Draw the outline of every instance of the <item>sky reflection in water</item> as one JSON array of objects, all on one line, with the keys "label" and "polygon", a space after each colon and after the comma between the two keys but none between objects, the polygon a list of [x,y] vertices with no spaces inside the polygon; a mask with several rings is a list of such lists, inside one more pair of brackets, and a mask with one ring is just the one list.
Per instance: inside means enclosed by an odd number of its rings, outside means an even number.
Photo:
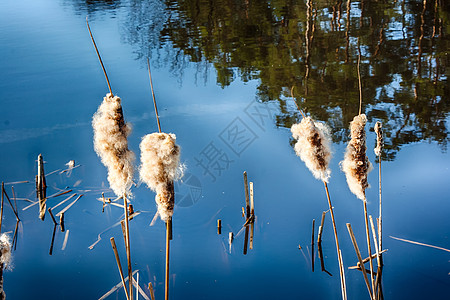
[{"label": "sky reflection in water", "polygon": [[[21,222],[13,270],[4,273],[5,291],[9,299],[96,299],[120,281],[108,239],[114,235],[122,260],[125,256],[120,227],[115,227],[101,235],[102,239],[91,251],[87,247],[95,242],[98,234],[117,222],[123,211],[110,205],[101,214],[101,202],[96,200],[107,187],[106,170],[93,150],[91,119],[107,89],[85,25],[85,16],[89,15],[91,26],[108,72],[114,92],[122,98],[125,117],[133,126],[129,147],[137,154],[141,136],[157,130],[151,101],[145,57],[151,54],[152,72],[163,130],[176,133],[188,174],[177,187],[177,199],[185,200],[176,207],[171,259],[171,299],[246,299],[267,298],[340,299],[339,279],[331,222],[327,214],[323,239],[325,262],[333,277],[321,272],[318,260],[315,273],[297,246],[302,245],[306,256],[310,243],[312,218],[318,223],[322,212],[328,209],[322,183],[316,181],[295,154],[291,146],[290,125],[300,119],[289,96],[290,87],[296,84],[296,99],[314,118],[328,122],[333,129],[334,157],[331,163],[332,175],[329,186],[335,210],[345,267],[356,264],[356,257],[344,223],[351,223],[361,249],[365,249],[362,204],[349,191],[338,163],[343,157],[348,134],[347,124],[356,113],[358,98],[356,70],[357,39],[360,35],[365,108],[371,124],[380,119],[387,128],[388,162],[383,162],[384,245],[387,249],[383,281],[385,297],[447,299],[450,267],[447,253],[390,239],[391,235],[449,248],[448,233],[448,184],[450,160],[445,148],[448,137],[448,5],[438,6],[443,30],[433,38],[434,0],[429,3],[421,26],[422,1],[408,1],[395,4],[365,3],[363,24],[360,29],[361,2],[352,3],[350,28],[347,32],[346,5],[316,1],[309,21],[304,1],[288,5],[256,3],[217,1],[213,11],[206,3],[195,7],[196,1],[163,2],[117,1],[2,1],[0,5],[0,35],[2,66],[0,85],[2,108],[0,113],[1,179],[6,182],[29,180],[28,184],[14,185],[16,196],[35,200],[34,181],[38,153],[44,154],[46,173],[62,168],[71,159],[82,165],[70,174],[55,174],[48,176],[49,195],[67,186],[84,195],[66,214],[66,229],[70,231],[66,249],[61,250],[65,233],[56,232],[53,256],[48,255],[53,227],[50,217],[40,222],[36,206],[22,211],[29,204],[18,200]],[[132,258],[143,286],[152,280],[158,299],[164,293],[164,224],[160,221],[149,227],[155,211],[154,194],[141,185],[134,189],[134,207],[143,212],[131,222]],[[240,212],[244,202],[242,173],[245,169],[255,185],[255,209],[257,217],[253,250],[243,256],[243,234],[236,238],[230,254],[228,246],[228,231],[238,232],[244,221]],[[359,271],[346,270],[349,299],[362,299],[368,295]],[[368,176],[372,187],[367,191],[369,211],[374,217],[378,215],[378,180],[376,169]],[[221,164],[204,170],[199,162],[212,150],[220,154]],[[14,231],[15,217],[6,206],[2,231]],[[229,135],[235,128],[246,128],[246,137],[240,142],[230,140]],[[307,58],[306,31],[308,22],[315,30]],[[374,132],[368,132],[369,158],[373,162]],[[422,28],[422,66],[416,64]],[[218,237],[215,225],[218,218],[222,219],[223,234]],[[48,200],[50,206],[56,205],[63,197]]]}]

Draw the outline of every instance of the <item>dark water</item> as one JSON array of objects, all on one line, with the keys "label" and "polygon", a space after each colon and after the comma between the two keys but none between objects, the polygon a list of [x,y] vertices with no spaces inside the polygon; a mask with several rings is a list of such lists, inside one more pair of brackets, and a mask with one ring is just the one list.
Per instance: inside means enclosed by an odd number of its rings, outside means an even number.
[{"label": "dark water", "polygon": [[[383,288],[385,298],[447,299],[450,286],[450,259],[448,252],[393,240],[393,236],[449,248],[449,175],[450,159],[448,154],[450,94],[448,79],[450,39],[449,4],[445,1],[330,1],[50,1],[0,1],[0,102],[0,177],[5,183],[26,180],[30,183],[6,185],[7,192],[12,197],[12,186],[17,197],[35,201],[34,180],[39,152],[44,155],[46,173],[65,168],[70,159],[81,165],[70,173],[53,173],[47,177],[48,195],[67,187],[84,196],[66,212],[65,228],[69,231],[66,248],[62,249],[66,233],[56,230],[53,253],[49,255],[53,226],[50,216],[39,221],[37,205],[23,211],[29,202],[17,200],[20,219],[12,270],[4,273],[4,286],[8,299],[98,299],[120,281],[109,239],[115,237],[124,266],[125,254],[120,225],[103,232],[121,219],[122,209],[109,205],[102,214],[101,191],[111,198],[105,168],[93,150],[91,118],[108,90],[85,24],[87,15],[109,75],[113,91],[122,98],[125,119],[133,124],[129,147],[139,156],[140,137],[157,130],[149,88],[146,58],[150,58],[163,131],[176,133],[188,173],[176,187],[177,201],[174,217],[174,238],[171,244],[170,299],[341,299],[338,267],[330,218],[327,214],[323,236],[324,263],[332,277],[321,271],[316,253],[315,272],[311,272],[310,251],[312,218],[316,220],[316,233],[322,212],[328,208],[322,182],[316,181],[294,152],[289,127],[301,119],[289,94],[292,86],[297,103],[310,115],[329,124],[333,133],[332,177],[329,184],[346,269],[357,261],[345,224],[351,222],[363,256],[367,256],[361,201],[351,194],[339,166],[348,140],[348,124],[358,112],[359,98],[357,67],[359,51],[364,113],[368,115],[368,157],[375,164],[373,124],[381,120],[386,133],[382,167],[383,193],[383,247],[389,251],[384,255]],[[142,212],[130,222],[133,269],[139,270],[139,283],[144,290],[149,282],[154,283],[157,300],[164,295],[165,228],[161,220],[149,226],[155,212],[154,194],[141,184],[133,189],[135,210]],[[255,225],[254,248],[243,256],[244,233],[236,237],[230,251],[227,232],[238,233],[244,221],[241,215],[244,198],[242,172],[246,170],[255,187]],[[369,298],[360,271],[345,269],[349,299]],[[367,192],[369,214],[378,217],[378,165],[374,167]],[[7,203],[1,231],[13,233],[16,225],[14,214]],[[71,194],[49,199],[50,208]],[[216,234],[216,220],[221,218],[223,226],[222,235]],[[121,288],[107,299],[125,298]],[[102,231],[101,239],[92,250],[88,248]]]}]

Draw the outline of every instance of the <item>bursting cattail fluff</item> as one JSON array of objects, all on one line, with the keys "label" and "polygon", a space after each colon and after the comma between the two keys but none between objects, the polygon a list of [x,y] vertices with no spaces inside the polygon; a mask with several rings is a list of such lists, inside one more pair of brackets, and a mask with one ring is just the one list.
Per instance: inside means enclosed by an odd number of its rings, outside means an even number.
[{"label": "bursting cattail fluff", "polygon": [[123,113],[121,103],[121,99],[108,93],[104,98],[102,103],[93,117],[92,125],[94,130],[94,148],[97,154],[101,159],[102,163],[108,168],[108,180],[111,188],[117,196],[129,195],[132,184],[133,174],[134,169],[133,164],[135,157],[133,152],[128,149],[128,145],[127,138],[131,131],[130,125],[124,122]]},{"label": "bursting cattail fluff", "polygon": [[381,156],[381,152],[384,145],[382,128],[382,124],[380,122],[376,122],[375,127],[374,125],[374,130],[377,136],[377,145],[374,151],[377,156]]},{"label": "bursting cattail fluff", "polygon": [[361,114],[354,117],[353,121],[350,124],[351,139],[348,143],[344,159],[341,163],[341,167],[344,172],[345,173],[348,185],[352,193],[356,195],[360,200],[365,200],[365,189],[369,187],[367,176],[372,169],[372,165],[366,155],[366,139],[365,126],[367,119],[365,114]]},{"label": "bursting cattail fluff", "polygon": [[331,142],[330,131],[327,125],[320,122],[316,122],[310,117],[304,117],[301,122],[292,126],[291,131],[293,136],[297,141],[294,147],[297,155],[304,161],[309,170],[313,173],[314,177],[328,183],[331,172],[328,166],[331,159]]},{"label": "bursting cattail fluff", "polygon": [[142,181],[146,183],[148,187],[156,193],[155,199],[158,209],[158,213],[163,221],[167,221],[173,215],[174,201],[173,181],[182,177],[182,170],[180,166],[180,148],[176,143],[176,138],[175,134],[159,133],[154,133],[144,136],[140,144],[141,156],[140,177]]},{"label": "bursting cattail fluff", "polygon": [[8,267],[10,265],[11,259],[11,243],[8,235],[4,233],[0,235],[0,264],[4,269]]}]

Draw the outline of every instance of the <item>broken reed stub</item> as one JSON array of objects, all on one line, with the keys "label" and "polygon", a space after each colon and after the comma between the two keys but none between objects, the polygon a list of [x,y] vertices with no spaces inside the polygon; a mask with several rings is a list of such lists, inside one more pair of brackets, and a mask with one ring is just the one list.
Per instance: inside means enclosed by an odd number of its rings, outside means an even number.
[{"label": "broken reed stub", "polygon": [[60,226],[61,232],[64,232],[65,230],[64,215],[64,213],[61,213],[60,216],[60,224],[59,222]]},{"label": "broken reed stub", "polygon": [[39,203],[39,217],[42,221],[45,219],[46,205],[46,189],[47,189],[45,177],[44,165],[43,158],[42,154],[39,154],[38,159],[38,172],[36,178],[36,192]]},{"label": "broken reed stub", "polygon": [[217,232],[220,236],[221,232],[221,227],[222,227],[221,223],[221,219],[218,219],[217,222]]}]

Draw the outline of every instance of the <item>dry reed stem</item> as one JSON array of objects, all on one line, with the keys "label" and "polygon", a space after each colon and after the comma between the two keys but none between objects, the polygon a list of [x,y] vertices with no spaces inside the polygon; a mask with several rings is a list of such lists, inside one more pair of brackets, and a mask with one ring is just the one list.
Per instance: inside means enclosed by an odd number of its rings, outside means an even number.
[{"label": "dry reed stem", "polygon": [[47,208],[49,209],[47,210],[49,213],[52,219],[52,221],[53,221],[55,226],[58,225],[58,224],[54,216],[53,215],[51,208]]},{"label": "dry reed stem", "polygon": [[0,232],[1,234],[2,225],[3,215],[4,199],[4,195],[3,190],[4,192],[4,182],[2,182],[1,193],[1,200],[0,217]]},{"label": "dry reed stem", "polygon": [[46,219],[45,218],[46,204],[46,189],[47,189],[45,177],[43,158],[41,154],[39,154],[38,159],[38,171],[36,183],[36,187],[37,197],[39,201],[39,218],[42,220]]},{"label": "dry reed stem", "polygon": [[170,234],[170,230],[172,219],[173,218],[169,217],[166,222],[166,255],[165,274],[165,300],[169,300],[169,273],[170,245],[170,241],[171,239]]},{"label": "dry reed stem", "polygon": [[389,237],[393,239],[409,243],[418,245],[432,248],[448,252],[450,252],[450,250],[445,248],[428,244],[423,243],[410,240],[400,238],[392,236]]},{"label": "dry reed stem", "polygon": [[158,128],[159,133],[161,133],[161,128],[159,116],[156,101],[153,86],[152,80],[151,71],[149,60],[147,57],[147,62],[148,68],[149,78],[151,89],[152,97],[154,105],[155,112]]},{"label": "dry reed stem", "polygon": [[65,230],[64,214],[63,212],[61,215],[60,213],[60,223],[59,221],[61,232],[64,232]]},{"label": "dry reed stem", "polygon": [[[345,224],[347,225],[348,231],[352,241],[358,260],[362,269],[366,269],[364,267],[364,265],[359,248],[356,241],[352,228],[350,223]],[[373,295],[367,275],[365,271],[362,272],[362,273],[371,299],[374,299]]]},{"label": "dry reed stem", "polygon": [[326,213],[326,211],[323,211],[322,213],[321,222],[319,227],[318,234],[317,243],[321,243],[322,239],[322,235],[324,224],[325,217]]},{"label": "dry reed stem", "polygon": [[[367,206],[367,200],[364,199],[363,203],[364,209],[365,222],[366,236],[367,245],[368,255],[370,257],[372,256],[371,251],[371,247],[370,234],[368,217]],[[375,284],[373,270],[373,262],[371,258],[369,261],[370,270],[371,274],[371,278],[372,290],[374,293],[375,289]]]},{"label": "dry reed stem", "polygon": [[119,197],[126,193],[129,197],[132,184],[134,168],[133,164],[135,159],[134,153],[128,149],[128,143],[127,139],[131,131],[131,126],[124,121],[123,112],[120,98],[116,96],[111,96],[111,94],[107,94],[102,103],[93,117],[92,124],[94,131],[94,148],[97,154],[101,159],[102,163],[108,168],[108,181],[113,192]]},{"label": "dry reed stem", "polygon": [[221,223],[221,219],[218,219],[217,222],[217,232],[220,236],[221,232],[221,227],[222,227]]},{"label": "dry reed stem", "polygon": [[3,187],[2,194],[3,194],[6,196],[6,200],[7,198],[9,205],[10,203],[11,209],[12,209],[17,221],[20,221],[20,219],[18,215],[18,211],[17,213],[7,193],[5,189]]},{"label": "dry reed stem", "polygon": [[359,91],[359,115],[361,114],[362,110],[362,83],[361,79],[360,68],[361,54],[359,42],[359,36],[358,38],[358,53],[357,70],[358,77]]},{"label": "dry reed stem", "polygon": [[290,92],[291,90],[291,95],[292,99],[294,102],[297,108],[300,112],[303,118],[306,118],[305,114],[303,112],[298,105],[295,99],[293,94],[294,86],[292,86]]},{"label": "dry reed stem", "polygon": [[110,240],[111,244],[115,257],[117,266],[119,270],[119,272],[121,279],[123,287],[124,288],[127,300],[131,300],[130,299],[127,288],[126,287],[123,273],[122,268],[120,261],[119,255],[117,249],[115,242],[114,237],[111,237]]},{"label": "dry reed stem", "polygon": [[375,274],[375,279],[374,288],[373,292],[377,299],[379,298],[378,292],[380,288],[379,285],[381,282],[381,249],[378,244],[376,235],[377,231],[376,232],[372,216],[370,214],[369,219],[370,223],[374,242],[375,252],[376,250],[377,266],[377,271]]},{"label": "dry reed stem", "polygon": [[101,64],[102,69],[107,82],[108,88],[110,92],[111,95],[113,95],[109,80],[107,75],[106,70],[103,63],[99,52],[97,47],[93,36],[89,25],[88,18],[86,15],[86,22],[89,32],[90,36],[94,46],[96,53]]},{"label": "dry reed stem", "polygon": [[245,232],[244,243],[243,254],[245,255],[247,254],[248,244],[249,232],[248,221],[250,218],[250,206],[249,191],[247,173],[245,170],[243,173],[244,181],[245,198],[246,210],[245,208],[246,215],[245,213],[246,219]]},{"label": "dry reed stem", "polygon": [[381,265],[380,260],[380,258],[381,248],[379,248],[377,240],[377,235],[376,237],[377,230],[376,232],[372,216],[370,214],[369,219],[372,232],[373,239],[374,241],[374,247],[376,252],[375,254],[377,259],[377,263],[379,267]]},{"label": "dry reed stem", "polygon": [[340,273],[341,287],[342,296],[344,300],[348,299],[347,298],[347,295],[345,283],[345,276],[343,262],[341,254],[341,250],[339,245],[339,241],[337,231],[333,208],[330,197],[328,187],[326,182],[324,180],[324,185],[327,197],[330,213],[332,221],[334,234],[338,259]]},{"label": "dry reed stem", "polygon": [[[126,243],[126,249],[128,268],[128,274],[129,278],[132,278],[132,273],[131,254],[130,241],[129,226],[128,211],[127,198],[125,194],[123,195],[124,203],[124,207],[125,223]],[[133,289],[132,280],[129,280],[129,291],[130,299],[133,299]]]},{"label": "dry reed stem", "polygon": [[[382,191],[381,172],[382,150],[384,145],[383,136],[382,125],[380,122],[376,122],[375,127],[374,125],[374,130],[377,136],[377,145],[375,149],[374,150],[375,153],[378,157],[378,163],[379,169],[378,167],[379,187],[379,216],[377,224],[378,226],[378,241],[380,251],[382,248]],[[382,259],[380,256],[380,267],[382,264]]]},{"label": "dry reed stem", "polygon": [[251,182],[249,183],[250,193],[250,211],[252,222],[251,220],[250,227],[251,225],[250,234],[250,240],[249,245],[250,249],[253,249],[253,243],[255,219],[254,208],[254,195],[253,182]]},{"label": "dry reed stem", "polygon": [[[62,214],[64,213],[74,205],[84,194],[79,195],[73,202],[72,202],[63,209],[57,214],[55,215],[58,217]],[[71,198],[70,196],[68,199],[65,200],[67,200]]]},{"label": "dry reed stem", "polygon": [[312,228],[311,245],[311,254],[312,268],[312,272],[314,272],[315,253],[314,248],[314,239],[315,223],[315,219],[313,219],[312,222]]}]

